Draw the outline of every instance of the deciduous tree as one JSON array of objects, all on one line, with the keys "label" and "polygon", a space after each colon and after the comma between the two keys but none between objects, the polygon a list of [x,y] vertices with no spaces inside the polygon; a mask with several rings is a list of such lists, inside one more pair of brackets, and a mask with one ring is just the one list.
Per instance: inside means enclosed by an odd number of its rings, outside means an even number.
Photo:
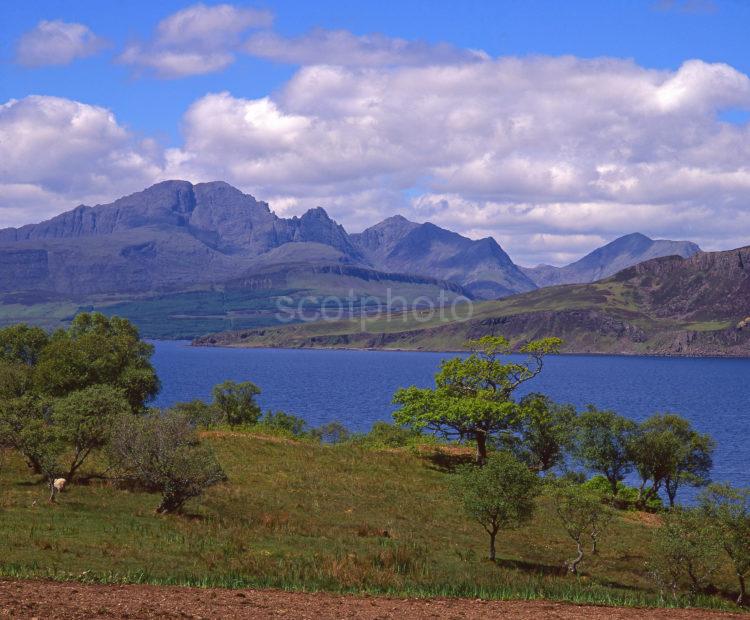
[{"label": "deciduous tree", "polygon": [[254,397],[262,392],[256,385],[250,382],[242,382],[226,381],[213,387],[214,406],[221,412],[227,424],[234,426],[241,424],[252,424],[257,423],[261,415],[261,408],[256,402]]},{"label": "deciduous tree", "polygon": [[613,497],[618,494],[618,485],[632,469],[632,441],[637,429],[636,423],[611,411],[599,410],[590,405],[578,418],[575,436],[575,455],[582,464],[591,471],[602,474],[609,481]]},{"label": "deciduous tree", "polygon": [[461,498],[465,512],[483,527],[489,536],[489,559],[494,562],[496,555],[496,537],[499,531],[518,528],[532,519],[535,508],[535,498],[539,492],[539,479],[526,465],[519,461],[509,452],[503,451],[490,455],[484,466],[466,465],[459,468],[453,482],[456,493]]},{"label": "deciduous tree", "polygon": [[476,462],[482,464],[486,461],[488,439],[494,435],[513,432],[518,426],[518,406],[512,399],[513,394],[522,384],[538,375],[542,371],[544,356],[558,352],[562,341],[557,338],[546,338],[533,341],[521,347],[520,352],[528,355],[524,362],[501,360],[501,355],[510,353],[510,344],[504,337],[488,336],[468,343],[474,352],[466,358],[458,357],[443,361],[435,379],[436,388],[424,389],[413,386],[396,392],[393,401],[401,407],[394,413],[395,423],[418,429],[428,429],[453,438],[472,438],[476,443]]}]

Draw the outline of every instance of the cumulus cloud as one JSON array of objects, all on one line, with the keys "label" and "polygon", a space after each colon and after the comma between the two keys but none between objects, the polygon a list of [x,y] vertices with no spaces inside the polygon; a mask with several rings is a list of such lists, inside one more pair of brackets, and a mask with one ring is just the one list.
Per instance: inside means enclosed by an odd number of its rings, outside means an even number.
[{"label": "cumulus cloud", "polygon": [[84,202],[90,204],[111,199],[119,193],[129,193],[153,182],[161,173],[162,167],[160,149],[150,140],[136,141],[126,128],[119,124],[111,112],[103,108],[55,97],[30,96],[20,100],[11,100],[0,106],[0,220],[3,225],[17,225],[39,220]]},{"label": "cumulus cloud", "polygon": [[[166,156],[172,171],[227,179],[266,196],[278,196],[286,205],[334,204],[333,213],[352,229],[361,224],[363,207],[351,221],[346,206],[348,196],[360,199],[375,187],[386,191],[391,202],[372,202],[372,221],[406,207],[407,214],[479,236],[493,235],[506,240],[511,254],[528,263],[560,255],[560,236],[598,242],[636,229],[655,236],[688,237],[710,247],[726,247],[721,238],[731,238],[738,224],[750,224],[745,208],[750,200],[750,126],[720,122],[718,113],[726,107],[750,107],[750,78],[727,65],[690,61],[675,71],[650,70],[620,59],[504,58],[474,63],[404,67],[304,66],[274,98],[242,99],[225,92],[207,95],[195,102],[183,117],[184,145]],[[421,187],[418,197],[404,199],[404,191]]]},{"label": "cumulus cloud", "polygon": [[489,57],[485,52],[461,49],[447,43],[435,44],[389,37],[381,34],[357,35],[345,30],[329,30],[317,28],[302,36],[289,38],[270,32],[260,32],[251,36],[244,46],[245,51],[255,56],[278,62],[303,65],[317,65],[322,64],[350,66],[429,65],[485,60]]},{"label": "cumulus cloud", "polygon": [[[250,100],[224,92],[208,94],[194,102],[182,117],[183,144],[162,153],[154,144],[139,142],[105,110],[62,100],[13,102],[0,112],[0,131],[12,132],[0,145],[21,144],[18,160],[0,153],[5,181],[68,197],[82,195],[88,185],[99,189],[112,181],[109,198],[144,187],[151,178],[184,178],[195,181],[223,179],[265,200],[286,216],[320,204],[353,232],[397,212],[419,221],[428,220],[474,237],[494,236],[520,264],[564,263],[623,233],[639,231],[654,237],[690,239],[711,250],[745,245],[750,224],[750,125],[723,122],[721,112],[727,108],[750,109],[750,77],[724,64],[690,60],[676,70],[648,70],[631,61],[566,57],[527,57],[463,63],[398,66],[304,66],[274,95]],[[32,110],[8,121],[11,108]]]},{"label": "cumulus cloud", "polygon": [[153,39],[147,43],[133,43],[127,46],[119,58],[120,62],[153,72],[157,77],[172,78],[215,72],[225,68],[235,60],[234,52],[238,46],[241,35],[250,29],[270,26],[274,18],[269,11],[250,8],[242,8],[227,4],[208,6],[204,4],[195,4],[171,15],[159,22]]},{"label": "cumulus cloud", "polygon": [[66,65],[78,58],[84,58],[95,54],[102,50],[107,44],[105,39],[98,37],[85,25],[78,23],[71,23],[58,20],[48,21],[44,20],[38,23],[36,27],[24,34],[17,43],[16,52],[16,61],[24,66],[35,67],[50,65]]}]

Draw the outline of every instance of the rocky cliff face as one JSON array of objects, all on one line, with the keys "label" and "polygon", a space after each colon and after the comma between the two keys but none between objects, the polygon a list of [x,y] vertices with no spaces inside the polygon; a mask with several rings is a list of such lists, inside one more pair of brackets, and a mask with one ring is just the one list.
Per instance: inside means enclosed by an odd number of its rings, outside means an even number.
[{"label": "rocky cliff face", "polygon": [[537,286],[542,287],[562,284],[589,283],[609,277],[622,270],[636,264],[655,258],[674,255],[686,258],[700,252],[700,248],[694,243],[687,241],[654,240],[640,233],[635,233],[618,238],[610,243],[595,250],[581,259],[564,267],[557,267],[549,265],[541,265],[531,268],[522,268],[523,272],[534,281]]}]

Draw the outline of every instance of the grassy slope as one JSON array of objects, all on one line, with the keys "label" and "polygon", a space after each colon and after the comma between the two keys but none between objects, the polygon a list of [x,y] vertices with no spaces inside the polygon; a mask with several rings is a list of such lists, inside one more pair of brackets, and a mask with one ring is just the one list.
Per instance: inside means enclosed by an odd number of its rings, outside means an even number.
[{"label": "grassy slope", "polygon": [[[103,296],[79,302],[61,301],[28,304],[0,302],[0,327],[20,322],[32,323],[50,329],[65,325],[80,311],[98,311],[127,318],[137,325],[142,336],[149,338],[174,339],[194,337],[230,329],[247,329],[279,325],[280,306],[285,310],[280,315],[285,319],[291,315],[291,311],[301,309],[308,317],[320,309],[322,303],[332,304],[339,298],[348,311],[351,296],[352,308],[356,314],[360,303],[374,303],[375,299],[386,300],[389,287],[392,295],[403,297],[409,302],[419,297],[438,298],[440,288],[434,284],[424,283],[367,281],[356,277],[327,274],[293,273],[280,283],[261,281],[261,288],[226,288],[219,286],[210,289],[154,294]],[[448,300],[456,294],[448,292]]]},{"label": "grassy slope", "polygon": [[[293,347],[303,346],[388,348],[422,350],[462,350],[468,338],[495,332],[505,335],[515,344],[532,338],[554,334],[564,337],[566,352],[671,353],[668,349],[679,334],[717,332],[733,327],[737,321],[722,317],[701,322],[689,321],[654,316],[640,301],[637,287],[613,279],[586,285],[568,285],[546,288],[500,300],[474,303],[470,317],[460,306],[456,312],[460,320],[452,320],[449,308],[442,317],[437,311],[433,318],[415,314],[374,317],[363,319],[307,323],[235,334],[219,334],[213,343],[232,346]],[[584,323],[566,323],[559,320],[566,311],[593,310],[609,319],[623,322],[645,334],[645,340],[620,338],[610,333],[602,333]],[[527,322],[526,328],[519,331],[501,320],[529,315],[541,318]],[[551,317],[540,314],[557,314]]]},{"label": "grassy slope", "polygon": [[[231,483],[213,488],[188,517],[155,517],[156,496],[118,490],[97,484],[72,487],[55,506],[46,503],[44,486],[31,484],[20,459],[6,453],[0,476],[0,574],[23,577],[39,576],[97,581],[172,583],[227,586],[268,586],[288,588],[501,598],[549,598],[573,601],[632,605],[659,604],[659,597],[643,574],[654,521],[636,513],[621,513],[601,546],[601,555],[585,560],[580,579],[558,575],[558,567],[572,552],[571,544],[555,520],[549,502],[542,498],[540,511],[530,527],[499,536],[497,566],[483,560],[487,536],[479,526],[465,518],[447,489],[447,475],[435,461],[408,451],[379,451],[326,446],[239,434],[214,433],[210,436]],[[701,600],[702,605],[732,607],[717,598]],[[721,575],[724,584],[732,587],[731,575]]]}]

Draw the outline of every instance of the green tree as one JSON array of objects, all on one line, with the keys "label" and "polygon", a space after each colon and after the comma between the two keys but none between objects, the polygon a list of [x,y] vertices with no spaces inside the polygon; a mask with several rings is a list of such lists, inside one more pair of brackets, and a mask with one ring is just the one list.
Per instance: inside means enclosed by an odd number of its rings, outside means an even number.
[{"label": "green tree", "polygon": [[142,412],[147,401],[158,393],[159,381],[149,359],[153,352],[153,346],[142,341],[135,327],[128,320],[118,317],[107,317],[100,313],[84,313],[77,315],[68,329],[56,331],[41,351],[34,369],[34,383],[37,391],[57,398],[93,385],[107,385],[121,389],[134,412]]},{"label": "green tree", "polygon": [[740,605],[745,605],[750,602],[747,591],[746,580],[750,575],[750,488],[735,489],[729,485],[710,485],[701,495],[700,506],[716,529],[719,541],[726,554],[731,560],[739,585],[739,595],[736,602]]},{"label": "green tree", "polygon": [[50,403],[49,399],[27,394],[17,398],[0,401],[0,444],[15,450],[22,456],[33,473],[41,475],[50,483],[63,472],[59,462],[59,458],[65,450],[65,445],[56,429],[50,422]]},{"label": "green tree", "polygon": [[226,381],[213,387],[214,406],[218,408],[221,412],[225,421],[231,426],[242,424],[256,424],[261,416],[261,410],[254,398],[262,392],[256,385],[250,382],[242,382]]},{"label": "green tree", "polygon": [[180,511],[188,500],[200,496],[207,488],[226,480],[226,476],[210,448],[199,442],[192,423],[186,416],[171,411],[155,412],[142,416],[122,416],[118,420],[108,447],[110,459],[119,478],[139,485],[147,490],[161,493],[161,500],[156,510],[160,514]]},{"label": "green tree", "polygon": [[49,339],[45,331],[38,327],[34,327],[23,324],[17,324],[0,329],[0,361],[19,363],[29,366],[35,365],[43,348],[47,345]]},{"label": "green tree", "polygon": [[661,526],[657,529],[655,544],[653,549],[652,574],[663,589],[669,589],[675,598],[680,590],[686,590],[692,598],[704,591],[710,584],[711,577],[721,565],[716,529],[703,512],[697,509],[677,509],[664,514]]},{"label": "green tree", "polygon": [[540,485],[538,477],[510,453],[506,451],[491,454],[482,468],[476,465],[465,465],[459,468],[453,480],[453,484],[456,494],[461,498],[464,509],[468,515],[482,526],[489,536],[489,559],[495,562],[496,552],[496,537],[499,531],[518,528],[532,519],[535,509],[535,498],[538,494]]},{"label": "green tree", "polygon": [[587,537],[591,542],[591,550],[593,554],[597,553],[597,545],[601,535],[610,524],[613,516],[611,510],[604,504],[598,495],[578,485],[567,483],[561,483],[555,489],[553,494],[556,513],[564,529],[576,545],[577,553],[576,557],[566,561],[565,565],[569,573],[577,574],[578,566],[585,556],[585,541]]},{"label": "green tree", "polygon": [[575,434],[575,443],[574,452],[578,460],[591,471],[602,474],[609,481],[613,496],[617,496],[619,484],[632,469],[632,441],[637,429],[636,423],[620,416],[614,412],[599,410],[591,405],[578,417]]},{"label": "green tree", "polygon": [[543,360],[546,355],[558,352],[562,341],[557,338],[546,338],[530,342],[519,349],[528,356],[524,362],[510,361],[504,363],[499,357],[512,351],[509,342],[503,337],[487,336],[467,343],[473,352],[466,358],[459,357],[443,361],[435,378],[436,388],[424,389],[413,386],[398,390],[394,396],[394,403],[401,407],[393,414],[397,424],[421,430],[428,429],[450,437],[462,439],[471,438],[476,442],[476,459],[479,464],[486,462],[488,440],[493,436],[512,433],[518,426],[518,408],[511,396],[525,382],[537,376],[543,368]]},{"label": "green tree", "polygon": [[27,393],[31,387],[31,369],[21,363],[0,360],[0,401],[8,400],[20,397]]},{"label": "green tree", "polygon": [[534,393],[523,398],[520,403],[520,450],[533,469],[540,472],[545,472],[562,463],[564,459],[566,451],[572,447],[573,434],[577,412],[573,406],[554,403],[550,398],[542,394]]},{"label": "green tree", "polygon": [[666,491],[671,507],[674,507],[677,491],[681,485],[703,486],[708,485],[715,442],[707,435],[701,434],[694,430],[689,421],[675,414],[655,414],[640,425],[633,444],[632,452],[635,466],[641,478],[639,493],[639,502],[644,502],[657,495],[662,488]]},{"label": "green tree", "polygon": [[72,450],[70,462],[63,475],[69,482],[73,480],[77,472],[91,453],[104,447],[108,439],[112,428],[118,417],[130,414],[131,410],[129,404],[120,390],[106,385],[94,385],[72,393],[55,401],[52,406],[51,422],[53,430],[64,444]]}]

